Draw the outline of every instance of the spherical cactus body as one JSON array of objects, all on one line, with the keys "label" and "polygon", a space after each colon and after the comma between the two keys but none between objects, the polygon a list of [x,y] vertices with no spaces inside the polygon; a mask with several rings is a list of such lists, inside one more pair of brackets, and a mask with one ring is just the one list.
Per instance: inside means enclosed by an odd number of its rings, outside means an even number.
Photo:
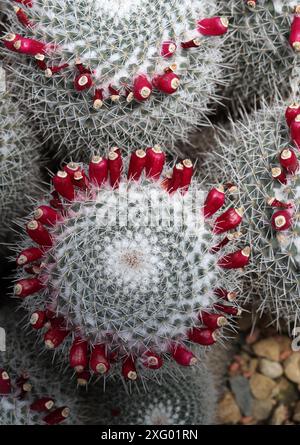
[{"label": "spherical cactus body", "polygon": [[30,323],[34,329],[41,333],[47,348],[61,350],[81,379],[81,373],[88,370],[99,376],[121,375],[126,381],[133,381],[145,376],[156,379],[166,371],[170,373],[169,362],[178,363],[174,368],[196,364],[197,358],[190,346],[195,343],[204,347],[214,344],[223,326],[241,311],[234,303],[240,275],[249,262],[250,250],[248,246],[237,245],[243,210],[225,205],[225,191],[223,186],[214,187],[204,199],[200,184],[192,180],[193,166],[189,159],[176,163],[171,173],[165,171],[165,155],[159,146],[137,151],[124,160],[118,148],[111,149],[106,159],[95,155],[88,165],[69,163],[53,177],[53,191],[37,209],[33,218],[26,225],[26,238],[22,249],[18,246],[17,264],[20,269],[14,292],[31,313]]},{"label": "spherical cactus body", "polygon": [[[280,99],[270,108],[265,102],[263,108],[241,122],[233,123],[231,129],[223,134],[220,142],[222,159],[224,159],[224,167],[223,174],[239,188],[245,207],[244,217],[247,221],[249,229],[246,236],[253,249],[254,255],[253,268],[248,270],[247,285],[242,295],[248,299],[257,295],[259,309],[270,312],[276,321],[280,318],[296,323],[299,318],[300,262],[300,194],[299,149],[297,143],[299,132],[298,123],[300,116],[298,103],[293,103],[288,106]],[[237,194],[236,199],[240,199]]]},{"label": "spherical cactus body", "polygon": [[218,15],[219,11],[215,1],[191,0],[154,3],[146,0],[104,1],[83,0],[75,2],[68,0],[64,2],[56,1],[33,0],[31,7],[15,4],[16,15],[12,10],[7,33],[2,40],[4,48],[13,60],[13,69],[23,102],[27,103],[35,118],[39,119],[44,130],[59,141],[68,142],[74,153],[90,156],[87,147],[94,151],[98,151],[99,144],[109,146],[116,144],[128,149],[145,143],[149,146],[167,141],[167,148],[172,150],[177,139],[186,139],[190,131],[198,125],[207,121],[207,115],[210,107],[217,103],[217,85],[225,83],[221,71],[221,49],[228,26],[228,20]]}]

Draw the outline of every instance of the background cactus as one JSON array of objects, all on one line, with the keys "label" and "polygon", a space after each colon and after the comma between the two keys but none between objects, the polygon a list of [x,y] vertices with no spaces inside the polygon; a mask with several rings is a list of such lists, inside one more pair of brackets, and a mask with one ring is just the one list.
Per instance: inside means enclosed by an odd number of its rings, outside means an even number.
[{"label": "background cactus", "polygon": [[[107,158],[94,157],[88,167],[71,163],[53,177],[54,192],[44,200],[26,226],[27,233],[21,251],[19,244],[17,263],[20,267],[15,292],[32,315],[29,323],[42,334],[45,344],[52,349],[62,350],[64,358],[70,356],[70,364],[84,381],[87,367],[97,375],[121,375],[127,380],[136,380],[138,376],[159,381],[165,373],[181,372],[178,366],[168,366],[172,358],[179,365],[188,366],[196,363],[196,357],[189,344],[212,345],[216,340],[216,330],[226,323],[226,318],[239,314],[239,309],[234,303],[241,269],[249,263],[249,247],[237,248],[238,232],[234,231],[242,220],[241,210],[228,205],[224,213],[225,192],[222,187],[213,188],[206,197],[202,211],[204,197],[199,183],[192,181],[193,167],[189,160],[176,164],[172,173],[159,180],[164,165],[165,155],[157,146],[146,151],[138,150],[125,163],[128,168],[127,180],[122,174],[122,160],[119,149],[111,149]],[[47,321],[48,330],[43,329]],[[45,203],[50,200],[51,207]]]},{"label": "background cactus", "polygon": [[[282,95],[297,91],[300,76],[299,67],[299,51],[300,29],[300,10],[297,0],[223,0],[218,3],[222,9],[222,14],[230,16],[230,35],[224,46],[224,59],[231,68],[232,83],[225,89],[224,96],[228,99],[235,113],[242,103],[248,107],[252,105],[263,96],[267,99],[272,99],[275,84]],[[294,11],[296,6],[298,14]]]},{"label": "background cactus", "polygon": [[[211,106],[217,103],[217,86],[223,84],[221,47],[224,39],[220,36],[227,32],[227,20],[218,17],[219,10],[215,1],[190,0],[153,3],[145,0],[105,1],[81,0],[51,1],[35,0],[30,8],[17,9],[17,14],[11,9],[9,31],[15,33],[4,36],[3,41],[11,56],[15,53],[12,66],[22,102],[26,103],[47,134],[52,136],[59,144],[68,143],[68,154],[87,154],[87,159],[102,146],[118,145],[127,148],[165,142],[167,150],[173,150],[176,139],[187,141],[188,133],[199,124],[208,125],[207,115]],[[56,44],[55,50],[48,44]],[[43,57],[48,50],[52,54]],[[20,53],[37,56],[27,57]],[[99,29],[99,19],[103,25]],[[33,40],[24,40],[24,36]]]},{"label": "background cactus", "polygon": [[241,294],[248,300],[255,295],[259,298],[259,310],[272,312],[275,322],[281,317],[296,324],[299,319],[300,269],[300,226],[299,222],[300,186],[299,163],[299,132],[300,110],[299,105],[295,104],[288,108],[286,114],[290,129],[285,119],[286,104],[280,99],[271,107],[264,103],[262,109],[249,116],[244,115],[244,120],[232,124],[231,128],[223,132],[220,142],[220,151],[218,163],[218,174],[223,174],[233,183],[237,184],[241,195],[236,194],[236,200],[244,203],[248,231],[246,235],[247,241],[253,249],[255,259],[252,270],[247,269],[247,285]]}]

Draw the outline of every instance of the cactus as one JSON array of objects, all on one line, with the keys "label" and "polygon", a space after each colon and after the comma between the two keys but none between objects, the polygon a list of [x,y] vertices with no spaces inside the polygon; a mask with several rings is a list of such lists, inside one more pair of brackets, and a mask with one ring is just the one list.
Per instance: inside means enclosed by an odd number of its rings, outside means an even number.
[{"label": "cactus", "polygon": [[248,301],[257,295],[258,307],[261,312],[266,311],[270,312],[277,323],[281,317],[288,322],[298,322],[300,314],[299,296],[300,292],[300,214],[299,134],[300,107],[295,103],[287,108],[285,121],[285,111],[286,105],[282,99],[278,99],[271,107],[264,103],[261,110],[239,122],[233,123],[230,129],[223,132],[220,142],[219,167],[224,160],[224,167],[217,174],[223,174],[232,182],[238,185],[242,198],[236,195],[237,202],[241,198],[244,204],[248,231],[246,237],[254,252],[255,261],[245,277],[249,288],[245,287],[242,294]]},{"label": "cactus", "polygon": [[299,70],[300,8],[296,0],[220,0],[219,4],[225,14],[231,17],[230,21],[231,27],[230,37],[224,46],[224,61],[231,67],[229,73],[232,77],[232,83],[225,89],[224,96],[229,100],[234,112],[238,110],[241,104],[253,105],[260,97],[271,100],[275,84],[284,95],[295,91],[299,82],[300,74]]},{"label": "cactus", "polygon": [[[222,186],[211,189],[203,205],[201,185],[196,181],[191,182],[194,167],[189,159],[175,165],[172,173],[166,171],[164,179],[160,180],[166,157],[159,146],[146,150],[139,149],[123,161],[129,172],[124,178],[122,157],[118,148],[111,149],[107,159],[96,155],[87,166],[69,163],[53,177],[54,190],[35,211],[34,218],[27,223],[24,244],[17,246],[19,272],[16,280],[15,295],[21,299],[31,315],[30,322],[33,328],[42,334],[43,340],[48,348],[61,350],[61,357],[70,357],[70,365],[79,375],[79,381],[85,380],[87,367],[96,375],[121,376],[126,381],[135,380],[140,376],[159,381],[165,372],[173,374],[169,363],[175,361],[179,365],[188,366],[196,363],[197,357],[188,346],[193,343],[207,346],[215,343],[220,327],[240,312],[234,301],[241,271],[249,263],[250,247],[236,248],[239,232],[235,230],[242,220],[242,211],[228,205],[225,212],[220,214],[225,202],[225,192]],[[175,366],[175,373],[181,367]]]},{"label": "cactus", "polygon": [[38,163],[39,156],[38,151],[39,143],[34,133],[28,127],[26,115],[22,113],[12,95],[8,92],[0,93],[0,169],[0,229],[1,243],[5,241],[12,241],[13,237],[11,226],[16,217],[23,216],[29,203],[28,195],[31,196],[36,193],[35,187],[40,174]]},{"label": "cactus", "polygon": [[158,385],[152,382],[147,385],[147,390],[146,394],[142,394],[136,390],[129,395],[124,388],[116,387],[116,384],[107,386],[105,393],[100,397],[99,406],[92,419],[92,424],[111,425],[205,425],[215,423],[216,399],[217,399],[212,374],[202,365],[196,374],[194,370],[186,370],[182,379],[174,381],[171,377],[166,377],[166,381],[162,385]]},{"label": "cactus", "polygon": [[[35,341],[32,335],[24,335],[19,325],[21,321],[20,314],[13,313],[12,308],[1,308],[0,317],[0,327],[6,331],[6,352],[0,352],[0,425],[52,425],[61,423],[74,424],[83,422],[83,418],[78,409],[78,400],[74,396],[75,392],[65,384],[59,386],[57,382],[58,376],[49,370],[49,363],[45,358],[37,357],[35,350]],[[86,415],[89,410],[85,409]]]},{"label": "cactus", "polygon": [[16,3],[16,16],[11,7],[9,32],[2,40],[9,54],[13,59],[12,69],[15,74],[22,102],[26,104],[47,134],[52,136],[59,144],[66,143],[68,156],[90,156],[99,150],[99,145],[106,147],[117,145],[129,149],[133,146],[151,146],[167,142],[167,149],[172,151],[177,140],[187,140],[191,130],[197,126],[208,123],[207,115],[210,108],[218,103],[217,86],[224,84],[221,49],[228,26],[227,20],[217,16],[219,11],[215,1],[193,0],[157,2],[143,0],[109,1],[79,0],[54,1],[34,0],[30,8]]}]

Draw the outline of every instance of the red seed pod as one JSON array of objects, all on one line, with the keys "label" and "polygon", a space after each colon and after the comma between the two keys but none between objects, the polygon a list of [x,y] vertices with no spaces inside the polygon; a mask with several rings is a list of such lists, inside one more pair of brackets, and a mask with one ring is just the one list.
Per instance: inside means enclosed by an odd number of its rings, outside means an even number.
[{"label": "red seed pod", "polygon": [[48,397],[44,397],[35,401],[30,405],[30,409],[33,411],[40,412],[50,411],[53,407],[54,405],[54,401],[52,398]]},{"label": "red seed pod", "polygon": [[90,361],[90,367],[92,371],[98,374],[104,374],[108,372],[110,368],[110,364],[109,360],[107,356],[105,345],[101,344],[98,344],[93,346],[93,348],[91,352]]},{"label": "red seed pod", "polygon": [[44,337],[45,346],[50,349],[54,349],[56,348],[62,343],[69,333],[69,331],[60,327],[52,327],[52,324],[51,327],[45,334]]},{"label": "red seed pod", "polygon": [[181,47],[184,49],[194,48],[198,48],[201,45],[202,39],[198,37],[196,38],[195,38],[185,42],[181,42]]},{"label": "red seed pod", "polygon": [[221,267],[225,269],[233,269],[242,268],[246,266],[249,262],[250,258],[250,254],[251,250],[249,246],[248,246],[244,248],[244,249],[236,251],[232,253],[230,253],[224,256],[219,259],[217,264]]},{"label": "red seed pod", "polygon": [[34,216],[36,220],[43,224],[53,226],[57,223],[56,222],[60,220],[60,215],[55,210],[50,207],[45,205],[40,205],[34,213]]},{"label": "red seed pod", "polygon": [[75,65],[77,69],[80,74],[92,74],[92,73],[91,69],[87,67],[83,64],[79,58],[77,59],[76,60]]},{"label": "red seed pod", "polygon": [[26,228],[26,230],[30,238],[38,244],[42,246],[52,247],[52,240],[51,236],[47,230],[39,221],[33,220],[29,222],[28,221]]},{"label": "red seed pod", "polygon": [[89,381],[91,376],[89,371],[85,370],[82,372],[77,374],[77,384],[80,386],[85,386],[87,385]]},{"label": "red seed pod", "polygon": [[63,169],[71,178],[72,179],[74,178],[74,174],[79,171],[81,171],[80,165],[74,162],[69,162],[68,164],[63,167]]},{"label": "red seed pod", "polygon": [[74,87],[76,91],[80,92],[88,89],[92,87],[93,83],[92,75],[89,73],[83,73],[77,75],[74,80]]},{"label": "red seed pod", "polygon": [[43,252],[40,248],[34,247],[29,247],[31,248],[24,249],[18,256],[16,261],[18,266],[22,266],[38,260],[43,256]]},{"label": "red seed pod", "polygon": [[18,34],[8,34],[3,37],[4,44],[6,48],[12,51],[22,54],[30,55],[35,57],[40,60],[43,60],[48,51],[51,47],[44,43],[33,39],[23,37]]},{"label": "red seed pod", "polygon": [[52,191],[51,194],[53,198],[49,202],[51,206],[52,207],[61,211],[61,213],[64,209],[63,205],[59,197],[59,195],[57,191]]},{"label": "red seed pod", "polygon": [[50,413],[45,417],[43,419],[44,422],[49,425],[55,425],[60,423],[64,421],[69,416],[70,412],[70,411],[68,407],[60,407],[62,408],[58,408]]},{"label": "red seed pod", "polygon": [[50,318],[51,317],[48,317],[50,322],[50,326],[53,328],[59,328],[65,330],[65,321],[64,317],[60,316],[56,316],[56,314],[54,314],[54,316]]},{"label": "red seed pod", "polygon": [[161,75],[157,75],[153,78],[152,82],[153,86],[159,90],[160,91],[167,94],[172,94],[176,92],[180,84],[180,81],[178,76],[172,71],[168,71]]},{"label": "red seed pod", "polygon": [[293,120],[291,123],[290,127],[291,137],[293,141],[296,145],[299,150],[300,150],[300,114],[298,114]]},{"label": "red seed pod", "polygon": [[214,313],[210,313],[203,311],[199,314],[199,320],[202,321],[204,325],[213,330],[219,328],[228,324],[227,320],[223,315]]},{"label": "red seed pod", "polygon": [[288,210],[279,210],[272,215],[271,224],[272,222],[272,227],[277,231],[284,231],[289,229],[292,225],[293,221],[292,216]]},{"label": "red seed pod", "polygon": [[123,361],[122,366],[122,375],[123,375],[125,379],[133,380],[133,381],[137,379],[137,373],[134,361],[132,357],[130,356],[129,356]]},{"label": "red seed pod", "polygon": [[0,369],[0,395],[5,395],[10,393],[12,388],[10,378],[8,374],[4,369]]},{"label": "red seed pod", "polygon": [[227,31],[229,26],[228,19],[224,17],[214,17],[210,18],[206,18],[199,21],[198,20],[198,25],[197,29],[200,34],[207,36],[217,36],[224,35]]},{"label": "red seed pod", "polygon": [[210,249],[210,253],[214,254],[221,250],[224,247],[228,244],[231,239],[228,235],[216,245]]},{"label": "red seed pod", "polygon": [[300,114],[300,104],[293,102],[287,108],[285,112],[285,116],[288,127],[290,127],[291,124],[295,117],[299,114]]},{"label": "red seed pod", "polygon": [[243,214],[243,209],[241,208],[236,209],[232,208],[230,208],[226,211],[216,219],[214,224],[213,231],[216,234],[220,234],[235,228],[241,223]]},{"label": "red seed pod", "polygon": [[142,172],[146,165],[146,152],[143,150],[138,150],[131,154],[128,172],[128,179],[135,180],[139,180],[141,176]]},{"label": "red seed pod", "polygon": [[110,151],[109,155],[108,156],[108,167],[110,178],[110,185],[114,188],[118,188],[119,186],[120,181],[121,177],[122,169],[123,164],[121,155],[116,151]]},{"label": "red seed pod", "polygon": [[39,310],[41,311],[36,311],[31,315],[30,319],[30,323],[33,328],[37,330],[41,329],[44,327],[48,320],[47,321],[47,316],[45,311],[43,311]]},{"label": "red seed pod", "polygon": [[28,296],[38,292],[42,289],[44,288],[44,286],[40,281],[38,278],[28,278],[24,279],[18,280],[14,288],[14,291],[15,295],[21,298],[25,298]]},{"label": "red seed pod", "polygon": [[97,186],[99,187],[107,181],[108,177],[108,163],[107,159],[101,157],[97,155],[93,156],[91,161],[89,165],[89,177],[92,183]]},{"label": "red seed pod", "polygon": [[111,101],[115,102],[119,101],[120,97],[120,91],[115,88],[111,85],[110,84],[108,88],[109,92]]},{"label": "red seed pod", "polygon": [[150,81],[146,75],[140,75],[135,78],[135,79],[133,83],[133,93],[135,100],[139,101],[143,101],[148,100],[152,92],[152,85]]},{"label": "red seed pod", "polygon": [[181,163],[183,164],[183,168],[181,180],[181,186],[180,186],[182,193],[186,193],[188,190],[192,180],[193,172],[193,165],[190,159],[186,159]]},{"label": "red seed pod", "polygon": [[[69,64],[65,63],[65,64],[53,66],[50,67],[46,66],[44,70],[45,72],[45,76],[48,78],[52,77],[53,75],[58,73],[64,69],[69,67]],[[39,61],[36,62],[39,64]],[[41,68],[41,65],[40,66]]]},{"label": "red seed pod", "polygon": [[34,24],[33,22],[29,20],[28,16],[24,11],[24,10],[19,7],[14,7],[16,14],[17,17],[19,21],[24,27],[29,28],[34,26]]},{"label": "red seed pod", "polygon": [[84,371],[88,364],[88,342],[84,341],[80,338],[75,338],[70,349],[69,356],[70,366],[78,373],[80,373]]},{"label": "red seed pod", "polygon": [[198,328],[194,327],[188,331],[188,336],[189,340],[193,342],[204,346],[208,346],[214,344],[216,341],[216,335],[214,331],[210,329],[206,328]]},{"label": "red seed pod", "polygon": [[229,315],[234,316],[239,316],[241,313],[241,309],[238,308],[233,306],[218,304],[220,303],[216,303],[215,305],[214,303],[214,308],[217,310],[221,311]]},{"label": "red seed pod", "polygon": [[148,148],[147,150],[146,157],[146,175],[147,177],[152,179],[153,180],[158,180],[160,177],[164,166],[165,160],[165,153],[162,151],[160,146],[156,145],[152,148]]},{"label": "red seed pod", "polygon": [[289,209],[293,208],[293,204],[291,203],[285,203],[276,199],[275,197],[269,197],[267,201],[268,205],[275,208],[282,208]]},{"label": "red seed pod", "polygon": [[144,352],[141,358],[141,359],[143,366],[144,366],[151,369],[158,369],[162,367],[163,365],[163,360],[161,356],[152,351],[147,351],[145,352]]},{"label": "red seed pod", "polygon": [[75,196],[75,192],[71,176],[65,171],[58,171],[58,172],[53,178],[53,184],[56,191],[64,198],[70,201],[72,201],[73,200]]},{"label": "red seed pod", "polygon": [[177,163],[173,169],[172,176],[170,181],[168,181],[167,191],[170,193],[172,193],[179,189],[182,183],[182,176],[183,170],[184,168],[182,163]]},{"label": "red seed pod", "polygon": [[289,40],[289,42],[292,47],[295,51],[296,52],[300,52],[300,15],[296,14],[293,19],[291,26]]},{"label": "red seed pod", "polygon": [[293,150],[287,148],[283,150],[280,154],[279,160],[282,167],[286,169],[290,174],[294,175],[299,169],[299,162],[295,153]]},{"label": "red seed pod", "polygon": [[171,353],[173,358],[179,365],[184,366],[191,366],[196,364],[197,363],[197,359],[193,353],[188,349],[185,346],[176,344],[177,345],[173,345],[171,349]]},{"label": "red seed pod", "polygon": [[93,108],[96,110],[100,109],[102,107],[103,103],[104,96],[103,95],[103,89],[101,88],[97,88],[95,91],[93,99]]},{"label": "red seed pod", "polygon": [[165,58],[169,58],[173,56],[177,48],[177,46],[175,42],[171,40],[167,41],[165,41],[162,43],[161,52],[161,56]]},{"label": "red seed pod", "polygon": [[31,8],[32,6],[32,0],[14,0],[15,2],[20,3],[25,6]]},{"label": "red seed pod", "polygon": [[224,187],[221,185],[217,187],[212,189],[211,189],[206,198],[204,205],[204,217],[207,218],[212,216],[213,215],[224,205],[225,201],[225,196]]},{"label": "red seed pod", "polygon": [[271,169],[271,173],[273,178],[282,184],[287,184],[287,178],[285,172],[279,167],[275,167]]},{"label": "red seed pod", "polygon": [[83,170],[80,170],[74,173],[73,181],[73,184],[81,190],[86,190],[90,188],[89,180]]},{"label": "red seed pod", "polygon": [[237,293],[235,292],[229,292],[223,288],[218,288],[214,290],[214,294],[220,298],[226,300],[230,302],[236,300],[237,296]]}]

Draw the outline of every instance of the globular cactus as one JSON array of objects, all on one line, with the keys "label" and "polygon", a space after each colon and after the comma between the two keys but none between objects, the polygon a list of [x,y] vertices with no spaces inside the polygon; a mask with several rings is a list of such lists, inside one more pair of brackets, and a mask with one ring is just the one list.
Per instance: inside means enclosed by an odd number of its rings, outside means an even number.
[{"label": "globular cactus", "polygon": [[1,243],[11,241],[13,237],[11,227],[16,217],[20,216],[24,216],[24,212],[28,209],[29,200],[28,196],[33,196],[36,192],[35,188],[40,177],[40,171],[38,165],[39,151],[38,153],[39,142],[35,134],[28,128],[27,117],[19,108],[18,104],[13,96],[8,92],[0,93],[0,233]]},{"label": "globular cactus", "polygon": [[300,47],[300,7],[295,0],[220,0],[219,4],[223,9],[223,13],[231,17],[230,22],[231,28],[230,37],[224,46],[224,59],[231,68],[229,73],[232,77],[232,83],[225,90],[224,95],[228,100],[234,112],[238,110],[241,104],[252,105],[263,96],[267,99],[271,99],[275,84],[282,94],[294,92],[299,83],[300,75],[299,65],[300,59],[299,53]]},{"label": "globular cactus", "polygon": [[21,320],[20,315],[14,314],[11,309],[1,307],[0,318],[1,335],[6,332],[6,352],[0,352],[0,425],[54,425],[62,423],[73,424],[81,423],[83,420],[78,409],[79,404],[74,390],[68,389],[66,384],[60,386],[57,382],[58,378],[54,372],[50,371],[49,362],[37,355],[35,349],[35,342],[31,335],[24,335],[19,325]]},{"label": "globular cactus", "polygon": [[[232,127],[222,135],[220,143],[221,158],[224,162],[221,174],[225,175],[232,182],[238,185],[241,195],[235,199],[243,201],[246,210],[244,216],[247,221],[247,239],[254,252],[253,268],[248,268],[248,285],[241,294],[248,300],[257,295],[259,310],[270,312],[276,322],[281,318],[297,323],[300,315],[300,193],[299,155],[300,139],[300,106],[295,103],[288,107],[285,114],[286,104],[279,98],[271,108],[265,102],[262,109],[240,122],[232,123]],[[218,166],[223,163],[218,158]]]},{"label": "globular cactus", "polygon": [[[134,146],[152,146],[156,143],[167,143],[166,148],[173,151],[176,140],[187,140],[189,132],[197,126],[208,123],[207,116],[210,108],[218,102],[217,87],[226,81],[222,73],[222,57],[221,50],[228,27],[227,19],[218,16],[219,10],[215,1],[193,0],[158,2],[143,0],[109,1],[79,0],[53,1],[35,0],[26,5],[9,1],[11,7],[9,33],[3,36],[2,40],[9,56],[15,55],[12,66],[22,100],[40,121],[42,128],[58,142],[68,143],[67,155],[87,155],[87,159],[102,146],[118,145],[128,149]],[[14,14],[12,2],[16,5]]]},{"label": "globular cactus", "polygon": [[136,390],[129,395],[125,389],[115,384],[108,386],[103,394],[99,399],[98,409],[94,412],[91,420],[93,424],[110,425],[205,425],[214,423],[215,419],[217,396],[214,386],[214,381],[209,369],[207,369],[202,365],[197,371],[193,370],[186,370],[183,377],[179,380],[174,380],[167,376],[165,382],[161,385],[151,382],[147,386],[146,394],[142,394]]},{"label": "globular cactus", "polygon": [[225,203],[225,192],[223,186],[213,188],[208,194],[203,205],[201,185],[195,181],[191,182],[193,171],[192,163],[187,159],[175,165],[173,172],[160,179],[166,157],[158,145],[145,151],[138,149],[125,161],[129,173],[124,177],[120,150],[116,147],[109,152],[108,159],[95,156],[88,165],[69,163],[53,177],[54,190],[37,208],[32,219],[26,225],[26,236],[21,250],[17,245],[19,272],[15,287],[15,295],[21,299],[31,314],[30,322],[33,328],[41,333],[48,348],[61,350],[63,357],[70,357],[70,365],[79,375],[79,382],[86,381],[88,367],[95,375],[122,376],[127,381],[143,378],[159,380],[165,373],[174,374],[180,367],[169,367],[170,362],[185,366],[196,364],[197,358],[188,345],[197,344],[205,346],[215,343],[220,328],[240,311],[234,301],[241,271],[249,263],[250,247],[237,247],[239,232],[235,230],[242,221],[242,211],[229,205],[224,213],[219,214]]}]

